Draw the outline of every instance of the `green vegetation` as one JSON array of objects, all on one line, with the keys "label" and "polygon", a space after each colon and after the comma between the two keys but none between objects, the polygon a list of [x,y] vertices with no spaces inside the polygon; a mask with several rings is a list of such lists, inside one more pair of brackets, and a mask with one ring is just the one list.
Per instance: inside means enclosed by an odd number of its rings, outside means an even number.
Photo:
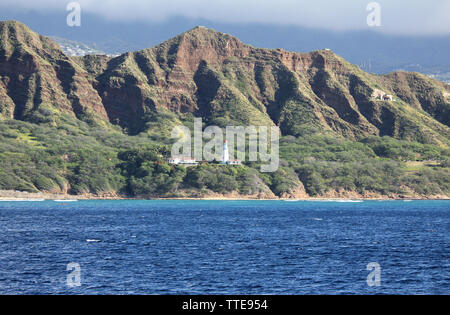
[{"label": "green vegetation", "polygon": [[13,120],[3,120],[0,126],[0,190],[15,190],[33,192],[68,192],[72,194],[117,195],[132,197],[159,197],[200,196],[212,193],[226,194],[234,191],[242,195],[282,196],[295,190],[302,183],[310,196],[326,195],[330,191],[353,191],[361,194],[372,193],[387,195],[401,195],[416,194],[421,196],[450,195],[450,150],[433,145],[398,140],[388,137],[369,137],[356,142],[338,138],[333,135],[314,134],[301,137],[287,136],[281,138],[281,168],[273,174],[261,174],[257,163],[248,163],[242,166],[225,166],[212,163],[189,167],[169,165],[165,162],[170,153],[170,142],[145,133],[138,136],[126,136],[118,130],[91,126],[86,123],[67,117],[58,128],[47,124],[35,124]]},{"label": "green vegetation", "polygon": [[118,153],[121,150],[131,149],[152,142],[147,138],[125,136],[119,131],[90,126],[86,123],[66,117],[60,127],[55,127],[44,124],[39,125],[15,120],[3,120],[0,125],[0,189],[16,190],[34,192],[38,191],[65,192],[76,194],[88,193],[101,194],[120,191],[125,184],[125,180],[116,164],[119,164]]},{"label": "green vegetation", "polygon": [[[285,137],[282,143],[281,154],[287,164],[295,170],[310,195],[321,195],[330,190],[341,191],[355,191],[361,194],[372,192],[385,195],[408,195],[411,191],[421,195],[449,195],[450,171],[447,162],[450,155],[450,150],[436,146],[398,140],[388,137],[370,137],[357,142],[338,140],[333,137],[320,135],[304,138]],[[413,160],[416,164],[416,168],[411,169],[410,164]]]}]

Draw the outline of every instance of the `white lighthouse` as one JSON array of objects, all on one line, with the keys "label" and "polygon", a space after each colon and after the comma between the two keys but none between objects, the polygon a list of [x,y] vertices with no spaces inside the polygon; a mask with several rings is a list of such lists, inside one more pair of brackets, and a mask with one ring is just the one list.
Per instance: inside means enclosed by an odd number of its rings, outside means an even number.
[{"label": "white lighthouse", "polygon": [[228,143],[229,142],[225,141],[223,147],[223,153],[222,160],[222,164],[228,164],[229,162],[229,154]]}]

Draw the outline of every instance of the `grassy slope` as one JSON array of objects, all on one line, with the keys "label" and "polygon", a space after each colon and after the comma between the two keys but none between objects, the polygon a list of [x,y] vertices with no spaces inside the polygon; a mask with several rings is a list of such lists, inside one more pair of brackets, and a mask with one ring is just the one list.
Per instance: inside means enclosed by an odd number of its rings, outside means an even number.
[{"label": "grassy slope", "polygon": [[379,195],[395,197],[401,196],[410,197],[448,196],[450,191],[449,150],[436,146],[373,136],[358,142],[337,139],[332,133],[328,135],[319,134],[297,138],[292,136],[282,137],[281,152],[281,169],[274,174],[260,174],[258,164],[227,168],[219,165],[208,165],[186,169],[165,164],[164,157],[169,155],[170,140],[152,137],[145,133],[138,136],[127,136],[114,126],[109,129],[91,126],[65,115],[58,128],[44,123],[37,125],[14,120],[3,120],[0,126],[0,190],[41,191],[60,193],[85,194],[135,196],[199,196],[206,194],[236,191],[244,195],[265,196],[305,196],[304,189],[310,196],[339,196],[332,192],[340,192],[340,196],[345,196],[345,191],[367,196]]}]

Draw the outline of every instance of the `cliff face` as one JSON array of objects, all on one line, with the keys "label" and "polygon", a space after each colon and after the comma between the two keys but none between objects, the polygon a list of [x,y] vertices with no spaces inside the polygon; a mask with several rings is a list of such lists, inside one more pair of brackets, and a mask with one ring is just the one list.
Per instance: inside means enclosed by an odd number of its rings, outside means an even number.
[{"label": "cliff face", "polygon": [[[284,135],[301,135],[307,132],[327,131],[352,139],[358,139],[369,135],[392,136],[397,138],[449,145],[449,86],[419,74],[398,72],[383,76],[369,75],[328,50],[300,53],[254,48],[231,36],[200,27],[180,35],[156,47],[137,52],[125,54],[113,59],[103,56],[89,56],[82,58],[69,58],[50,40],[36,34],[18,22],[0,22],[0,115],[23,120],[31,120],[51,114],[67,113],[84,120],[104,120],[121,126],[133,135],[144,131],[155,118],[169,112],[181,119],[188,113],[202,117],[208,124],[279,125]],[[394,101],[379,100],[375,96],[380,93],[393,95]]]},{"label": "cliff face", "polygon": [[100,97],[91,84],[87,79],[88,73],[76,64],[60,50],[58,46],[47,38],[34,33],[24,25],[18,22],[0,22],[0,89],[1,93],[0,102],[0,113],[7,117],[38,122],[42,120],[51,120],[53,114],[68,114],[73,115],[80,119],[108,119]]}]

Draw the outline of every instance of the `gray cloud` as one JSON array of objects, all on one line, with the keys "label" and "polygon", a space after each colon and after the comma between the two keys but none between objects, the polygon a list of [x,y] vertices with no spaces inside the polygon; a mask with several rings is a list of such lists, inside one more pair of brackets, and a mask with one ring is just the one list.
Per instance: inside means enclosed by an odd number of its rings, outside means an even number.
[{"label": "gray cloud", "polygon": [[[163,1],[147,0],[78,0],[84,12],[94,13],[107,19],[125,21],[149,21],[154,22],[163,21],[174,16],[183,16],[189,18],[200,18],[218,22],[235,23],[265,23],[281,25],[296,25],[333,30],[356,30],[367,29],[366,18],[368,14],[366,7],[371,0],[342,0],[338,1],[328,0],[167,0]],[[402,34],[450,34],[450,0],[425,1],[421,0],[378,0],[381,6],[381,16],[382,26],[376,29],[382,32]],[[50,10],[64,10],[66,5],[71,1],[57,0],[1,0],[0,7],[37,10],[41,11]]]}]

